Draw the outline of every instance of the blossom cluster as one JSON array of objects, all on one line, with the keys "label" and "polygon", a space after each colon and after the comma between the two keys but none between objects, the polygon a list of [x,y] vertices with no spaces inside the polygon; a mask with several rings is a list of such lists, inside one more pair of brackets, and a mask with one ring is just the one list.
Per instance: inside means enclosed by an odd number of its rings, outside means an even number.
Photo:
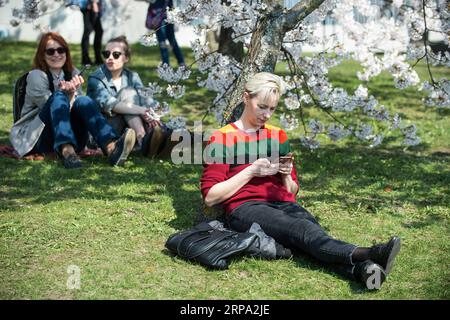
[{"label": "blossom cluster", "polygon": [[223,114],[222,114],[224,106],[227,104],[227,93],[229,93],[231,88],[241,71],[242,66],[235,60],[231,57],[215,52],[211,52],[207,44],[202,43],[198,40],[194,40],[191,44],[198,69],[202,74],[206,75],[206,78],[198,77],[197,82],[198,85],[212,91],[217,92],[217,94],[213,102],[214,106],[211,110],[215,113],[217,121],[222,121]]},{"label": "blossom cluster", "polygon": [[180,67],[176,70],[171,67],[168,64],[164,63],[159,66],[158,65],[157,71],[158,77],[164,81],[170,83],[177,83],[183,80],[189,79],[191,72],[192,71],[185,67]]},{"label": "blossom cluster", "polygon": [[[312,149],[317,148],[318,144],[317,135],[324,133],[334,142],[350,135],[369,142],[372,148],[383,142],[383,135],[380,131],[380,125],[372,126],[369,121],[384,122],[386,130],[399,129],[404,137],[403,144],[411,146],[420,143],[415,125],[403,125],[397,113],[391,116],[385,106],[379,104],[375,97],[369,95],[366,87],[362,83],[352,95],[342,88],[334,87],[328,79],[328,71],[334,66],[349,58],[358,61],[364,69],[355,73],[359,79],[365,82],[385,71],[392,75],[396,89],[412,87],[420,88],[429,93],[424,102],[429,106],[449,107],[450,101],[449,81],[444,78],[437,80],[425,81],[422,85],[413,63],[424,58],[432,65],[450,66],[450,55],[448,51],[435,53],[430,48],[423,45],[424,32],[435,31],[448,35],[450,18],[448,8],[443,1],[424,1],[426,9],[422,10],[423,1],[407,1],[397,0],[383,10],[372,1],[359,0],[342,2],[328,13],[340,28],[342,36],[327,36],[320,39],[311,30],[311,22],[320,21],[320,17],[313,17],[302,22],[297,29],[291,30],[285,37],[285,47],[295,59],[302,72],[298,81],[303,89],[298,91],[303,93],[304,88],[308,89],[318,107],[333,113],[337,117],[340,112],[346,113],[363,114],[370,120],[366,123],[355,117],[345,117],[347,125],[333,123],[327,126],[316,121],[310,121],[301,140],[303,144]],[[322,43],[327,55],[315,54],[311,57],[301,56],[303,46],[311,42]],[[306,104],[296,95],[288,93],[285,100],[286,109],[291,112]],[[290,122],[283,121],[288,127],[293,127]],[[448,44],[448,38],[444,37],[444,43]],[[386,13],[386,8],[390,10],[391,15]],[[359,14],[359,20],[354,16]],[[352,124],[357,119],[358,124]]]},{"label": "blossom cluster", "polygon": [[185,92],[185,86],[183,85],[171,85],[169,84],[166,90],[168,95],[171,97],[175,98],[173,99],[178,99],[184,96]]},{"label": "blossom cluster", "polygon": [[203,35],[206,30],[217,30],[220,26],[233,29],[233,37],[235,41],[248,42],[252,30],[261,14],[265,14],[267,9],[266,1],[258,0],[235,0],[231,1],[213,0],[186,0],[181,3],[179,7],[171,10],[168,13],[167,21],[171,23],[184,24],[193,24],[197,27],[195,29],[198,35]]},{"label": "blossom cluster", "polygon": [[158,42],[155,31],[151,30],[148,31],[148,32],[140,37],[139,42],[141,45],[149,47],[152,46],[156,45]]},{"label": "blossom cluster", "polygon": [[443,77],[436,86],[431,85],[428,81],[424,82],[422,89],[428,91],[428,95],[425,99],[426,105],[431,106],[436,106],[440,108],[445,108],[450,109],[450,81]]},{"label": "blossom cluster", "polygon": [[170,119],[168,120],[170,121],[166,122],[166,126],[174,131],[182,130],[186,129],[186,119],[183,117],[178,116]]}]

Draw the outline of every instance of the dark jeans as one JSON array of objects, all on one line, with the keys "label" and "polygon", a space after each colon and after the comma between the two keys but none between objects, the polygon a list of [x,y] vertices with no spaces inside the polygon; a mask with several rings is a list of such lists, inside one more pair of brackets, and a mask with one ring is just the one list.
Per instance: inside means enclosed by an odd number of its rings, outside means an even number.
[{"label": "dark jeans", "polygon": [[173,50],[175,56],[179,65],[184,64],[184,59],[181,51],[177,43],[175,36],[174,25],[172,24],[165,24],[159,28],[156,32],[157,39],[158,39],[162,62],[169,65],[169,51],[166,44],[166,40],[168,40]]},{"label": "dark jeans", "polygon": [[45,127],[38,141],[33,149],[30,153],[45,153],[55,151],[60,154],[60,146],[64,144],[72,144],[77,152],[82,151],[85,147],[90,133],[99,146],[105,151],[108,143],[119,137],[100,112],[94,101],[90,98],[85,96],[78,97],[75,101],[71,110],[70,110],[68,97],[62,91],[56,91],[49,99],[39,114],[40,119],[45,123]]},{"label": "dark jeans", "polygon": [[233,229],[240,232],[244,232],[248,230],[254,222],[258,223],[267,235],[271,236],[278,242],[288,248],[300,250],[316,258],[338,273],[354,280],[353,273],[354,266],[351,256],[356,246],[330,237],[322,228],[313,216],[306,210],[296,203],[288,202],[258,202],[254,201],[245,203],[234,209],[228,217],[229,226]]},{"label": "dark jeans", "polygon": [[81,10],[83,17],[84,29],[81,43],[82,55],[82,64],[91,64],[92,62],[89,56],[89,39],[90,35],[94,30],[95,34],[94,39],[94,45],[95,61],[98,65],[102,62],[101,49],[102,43],[102,39],[103,31],[99,14],[95,13],[91,10]]}]

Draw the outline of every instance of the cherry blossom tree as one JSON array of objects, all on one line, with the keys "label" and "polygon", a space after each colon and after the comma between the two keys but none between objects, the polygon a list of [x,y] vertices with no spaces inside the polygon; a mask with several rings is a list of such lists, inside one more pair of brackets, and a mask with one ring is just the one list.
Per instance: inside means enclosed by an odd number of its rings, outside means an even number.
[{"label": "cherry blossom tree", "polygon": [[[168,21],[178,24],[186,24],[201,20],[196,28],[199,35],[221,27],[233,29],[232,40],[244,44],[246,52],[242,62],[236,61],[233,57],[210,51],[206,43],[198,41],[192,43],[198,69],[204,75],[197,84],[218,93],[211,109],[220,122],[230,121],[239,115],[243,84],[254,72],[265,71],[273,72],[278,61],[286,61],[288,75],[284,78],[291,88],[284,100],[286,110],[280,118],[282,124],[287,130],[303,126],[302,143],[312,149],[319,147],[318,135],[325,133],[333,142],[351,135],[365,141],[372,147],[382,143],[385,131],[400,130],[404,137],[403,144],[416,145],[420,143],[415,125],[405,125],[398,114],[392,114],[368,92],[365,84],[386,69],[392,76],[396,87],[400,90],[410,87],[415,87],[424,92],[424,102],[431,107],[450,108],[450,83],[446,78],[435,79],[429,65],[450,66],[450,55],[448,51],[433,53],[425,36],[431,31],[444,34],[447,46],[450,19],[447,1],[434,0],[406,1],[401,0],[387,1],[352,0],[348,1],[324,0],[304,0],[287,9],[283,1],[256,0],[210,1],[189,0],[169,13]],[[356,74],[361,84],[353,93],[334,86],[328,79],[329,69],[349,59],[359,62],[364,69]],[[314,31],[327,19],[333,19],[335,24],[340,26],[341,33],[319,38]],[[326,122],[315,119],[306,119],[304,109],[314,106],[327,115],[330,121]],[[429,71],[429,78],[421,80],[413,67],[421,60],[425,60]],[[303,54],[304,46],[322,43],[325,50],[308,56]],[[174,73],[166,66],[161,66],[161,77],[174,83],[182,79],[167,75]],[[155,42],[154,35],[150,33],[143,38],[143,43]],[[375,131],[374,121],[379,122]]]},{"label": "cherry blossom tree", "polygon": [[[200,40],[211,30],[228,30],[227,40],[243,46],[245,50],[241,62],[224,50],[211,51],[204,41],[197,40],[192,43],[196,67],[201,76],[197,76],[197,85],[217,93],[209,112],[215,114],[218,121],[224,123],[237,117],[241,109],[241,97],[244,83],[252,74],[262,71],[274,72],[277,63],[284,62],[287,69],[284,79],[290,88],[284,99],[284,111],[280,116],[280,122],[288,131],[301,126],[301,143],[311,149],[319,147],[318,135],[327,135],[333,142],[350,136],[363,140],[371,147],[379,145],[388,131],[399,130],[403,136],[403,144],[412,146],[420,143],[416,126],[404,124],[397,113],[392,114],[369,93],[365,84],[383,71],[389,71],[398,90],[413,87],[422,92],[425,104],[431,108],[450,108],[450,81],[444,78],[437,79],[431,71],[431,66],[450,66],[450,51],[433,52],[426,36],[431,32],[441,34],[447,47],[450,28],[449,3],[445,0],[301,0],[291,7],[286,6],[283,0],[186,0],[169,12],[167,22],[179,25],[194,25]],[[163,92],[176,99],[184,95],[186,90],[182,82],[191,76],[191,66],[176,70],[162,64],[158,69],[158,76],[168,84],[165,90],[155,83],[149,85],[143,93],[150,97]],[[353,93],[331,84],[328,76],[329,70],[347,60],[355,60],[364,68],[355,75],[362,82]],[[21,13],[24,19],[34,20],[39,13],[36,9],[41,1],[24,0]],[[325,20],[330,21],[339,28],[339,32],[325,36],[318,35],[316,30],[322,27]],[[306,108],[316,108],[325,114],[328,120],[308,119],[305,115]],[[428,69],[428,78],[420,79],[414,68],[419,61],[424,61]],[[141,43],[145,45],[157,45],[154,31],[142,36]],[[320,44],[324,51],[305,55],[305,48]]]}]

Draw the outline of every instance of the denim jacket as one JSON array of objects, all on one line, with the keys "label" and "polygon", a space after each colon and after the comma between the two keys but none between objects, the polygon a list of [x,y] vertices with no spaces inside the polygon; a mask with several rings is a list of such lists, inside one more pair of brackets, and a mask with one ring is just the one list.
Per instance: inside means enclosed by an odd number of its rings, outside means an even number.
[{"label": "denim jacket", "polygon": [[[118,92],[112,80],[112,74],[104,64],[91,74],[88,79],[87,94],[90,97],[95,101],[104,113],[110,116],[113,116],[112,110],[119,101],[116,97]],[[123,88],[128,87],[132,87],[136,89],[143,88],[144,86],[138,74],[128,69],[124,68],[122,72],[121,87]]]}]

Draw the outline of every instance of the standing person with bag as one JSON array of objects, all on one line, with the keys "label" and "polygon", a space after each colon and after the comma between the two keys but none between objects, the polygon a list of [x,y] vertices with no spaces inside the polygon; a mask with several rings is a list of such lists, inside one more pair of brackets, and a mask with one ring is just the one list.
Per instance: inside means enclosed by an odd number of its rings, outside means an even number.
[{"label": "standing person with bag", "polygon": [[102,54],[106,62],[90,75],[88,79],[87,95],[93,99],[98,105],[110,123],[118,132],[122,132],[124,128],[132,128],[136,133],[136,149],[140,151],[146,156],[152,157],[158,154],[159,149],[163,147],[163,143],[167,140],[170,133],[168,129],[159,120],[150,108],[145,105],[156,106],[160,104],[156,100],[147,101],[140,95],[139,90],[145,88],[139,74],[125,67],[131,58],[131,50],[125,36],[120,36],[109,40]]},{"label": "standing person with bag", "polygon": [[62,158],[64,166],[69,169],[82,167],[82,164],[76,153],[84,150],[90,133],[106,155],[112,165],[118,165],[123,163],[134,146],[135,134],[133,130],[127,130],[120,138],[99,111],[94,101],[88,97],[81,95],[81,86],[84,81],[77,69],[73,67],[72,59],[68,45],[64,38],[57,33],[49,32],[41,37],[33,62],[33,70],[29,72],[27,76],[24,102],[20,117],[13,125],[10,135],[10,141],[20,157],[34,153],[46,153],[54,151]]},{"label": "standing person with bag", "polygon": [[173,0],[146,0],[150,3],[148,9],[146,21],[146,26],[148,29],[155,30],[159,45],[162,62],[164,64],[170,65],[169,56],[169,47],[167,44],[167,40],[168,40],[178,63],[178,67],[184,67],[185,64],[183,55],[175,37],[175,25],[166,22],[167,14],[167,8],[173,8]]},{"label": "standing person with bag", "polygon": [[211,206],[221,204],[227,213],[226,217],[231,228],[239,232],[246,232],[254,222],[258,223],[265,233],[287,248],[305,252],[342,275],[362,283],[370,290],[379,288],[391,270],[394,260],[400,249],[400,238],[394,236],[386,243],[364,248],[335,239],[328,235],[310,213],[296,202],[296,195],[299,189],[294,160],[286,133],[282,130],[266,123],[275,112],[280,96],[284,93],[286,85],[280,77],[270,73],[263,72],[251,76],[244,88],[243,99],[244,111],[238,120],[220,129],[213,134],[205,152],[207,156],[201,181],[201,192],[206,205]]}]

